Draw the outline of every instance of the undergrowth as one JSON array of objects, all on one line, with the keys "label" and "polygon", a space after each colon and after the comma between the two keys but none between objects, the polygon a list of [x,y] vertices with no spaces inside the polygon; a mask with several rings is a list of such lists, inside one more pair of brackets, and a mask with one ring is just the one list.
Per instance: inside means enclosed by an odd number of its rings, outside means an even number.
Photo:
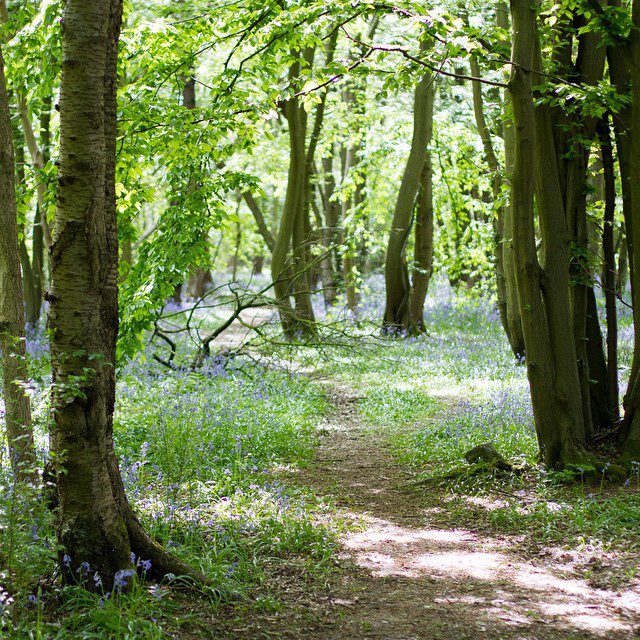
[{"label": "undergrowth", "polygon": [[[213,359],[197,372],[169,371],[141,360],[129,364],[120,371],[114,433],[127,493],[148,531],[169,549],[201,570],[216,587],[199,596],[211,612],[230,602],[252,601],[255,608],[276,606],[277,598],[261,592],[270,573],[287,563],[299,563],[309,579],[322,579],[333,567],[335,539],[342,525],[330,505],[305,491],[287,486],[286,475],[305,463],[313,449],[315,426],[327,408],[323,393],[302,377],[251,365],[238,366]],[[194,621],[181,603],[179,580],[161,585],[138,584],[131,592],[92,594],[79,587],[56,587],[56,548],[53,517],[44,503],[42,487],[21,487],[4,466],[0,497],[0,638],[132,638],[144,640],[166,637]]]}]

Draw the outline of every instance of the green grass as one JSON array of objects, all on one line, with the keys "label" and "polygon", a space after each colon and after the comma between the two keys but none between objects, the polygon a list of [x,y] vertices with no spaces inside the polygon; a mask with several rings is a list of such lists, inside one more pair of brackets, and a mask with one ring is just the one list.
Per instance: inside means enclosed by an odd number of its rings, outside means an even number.
[{"label": "green grass", "polygon": [[[114,433],[127,493],[147,530],[167,547],[205,573],[216,587],[199,597],[200,606],[211,612],[236,601],[260,608],[278,607],[277,595],[265,590],[271,576],[286,565],[298,565],[309,580],[323,580],[334,565],[335,538],[345,525],[330,504],[287,482],[288,476],[307,461],[314,448],[316,426],[328,407],[322,391],[304,378],[252,365],[225,368],[213,362],[198,373],[166,371],[138,361],[127,366],[120,375]],[[180,608],[174,584],[154,590],[140,584],[127,594],[91,594],[76,586],[37,592],[38,576],[53,573],[56,553],[52,518],[38,490],[27,496],[6,492],[0,495],[1,540],[3,556],[11,535],[13,553],[0,567],[0,584],[8,585],[13,603],[0,602],[0,625],[6,625],[1,637],[14,638],[163,638],[194,622]]]}]

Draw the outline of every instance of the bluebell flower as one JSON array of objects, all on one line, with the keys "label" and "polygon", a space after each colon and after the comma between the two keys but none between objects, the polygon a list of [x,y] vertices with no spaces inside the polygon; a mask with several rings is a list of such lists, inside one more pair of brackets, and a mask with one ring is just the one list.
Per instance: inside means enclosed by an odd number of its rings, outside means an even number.
[{"label": "bluebell flower", "polygon": [[114,588],[118,591],[127,586],[127,578],[134,576],[134,571],[131,569],[123,569],[115,573],[114,579]]}]

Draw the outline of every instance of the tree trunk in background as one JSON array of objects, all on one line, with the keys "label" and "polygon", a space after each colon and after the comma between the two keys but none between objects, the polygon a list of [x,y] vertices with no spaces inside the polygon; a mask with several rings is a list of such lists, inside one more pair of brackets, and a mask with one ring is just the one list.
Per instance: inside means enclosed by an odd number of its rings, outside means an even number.
[{"label": "tree trunk in background", "polygon": [[[518,358],[522,358],[524,354],[519,314],[509,309],[509,304],[517,304],[517,294],[514,289],[515,283],[511,255],[509,251],[509,262],[505,262],[505,218],[511,215],[509,205],[502,202],[502,190],[503,184],[501,170],[484,114],[484,104],[481,82],[472,82],[473,104],[476,125],[483,144],[485,161],[491,173],[491,185],[493,200],[496,204],[492,222],[494,234],[494,244],[496,267],[496,280],[497,302],[500,319],[514,355]],[[511,170],[512,162],[512,152],[506,148],[513,143],[511,132],[505,132],[505,158],[509,160]],[[470,69],[472,77],[480,78],[480,67],[476,58],[471,58]],[[512,224],[509,220],[509,231],[512,231]],[[498,8],[498,17],[502,16]]]},{"label": "tree trunk in background", "polygon": [[[41,316],[45,278],[44,248],[51,246],[51,232],[44,208],[44,197],[47,186],[41,176],[37,176],[37,204],[32,234],[32,256],[29,260],[30,269],[26,270],[28,254],[25,246],[21,248],[21,258],[25,280],[25,284],[27,324],[34,327],[38,324]],[[33,167],[37,173],[42,171],[50,158],[50,121],[52,101],[51,95],[43,99],[40,123],[41,133],[41,144],[39,145],[31,120],[28,106],[24,96],[17,94],[18,115],[20,120],[25,142],[31,157]],[[0,22],[6,24],[9,20],[6,0],[0,0]],[[24,163],[24,150],[22,147],[22,160]]]},{"label": "tree trunk in background", "polygon": [[607,116],[599,130],[600,144],[603,167],[604,181],[604,214],[602,238],[603,250],[603,260],[602,283],[605,299],[607,338],[606,390],[608,402],[607,407],[610,417],[610,422],[619,422],[619,396],[617,344],[618,336],[616,298],[616,275],[614,233],[615,204],[616,197],[615,170],[610,129]]},{"label": "tree trunk in background", "polygon": [[[205,294],[207,286],[212,282],[211,272],[208,266],[206,267],[197,266],[190,275],[187,287],[189,295],[198,299],[202,298]],[[182,96],[183,100],[183,105],[186,109],[193,110],[196,108],[195,77],[191,74],[183,79],[184,83]],[[208,232],[207,231],[201,241],[206,245],[207,253],[209,252],[209,245]],[[189,187],[190,191],[194,191],[195,187],[191,179]]]},{"label": "tree trunk in background", "polygon": [[[48,213],[42,207],[37,206],[33,227],[32,246],[32,266],[34,278],[34,308],[37,315],[27,322],[34,325],[40,321],[44,292],[47,280],[45,269],[45,239],[44,228],[41,218]],[[43,167],[50,163],[51,145],[51,118],[52,100],[50,95],[44,102],[42,115],[40,119],[41,137],[40,147],[42,155]],[[50,227],[47,220],[46,228]]]},{"label": "tree trunk in background", "polygon": [[629,269],[627,244],[624,221],[620,226],[616,243],[618,258],[616,274],[616,294],[621,297],[626,291],[626,286],[628,281]]},{"label": "tree trunk in background", "polygon": [[[584,453],[579,443],[580,436],[584,434],[581,399],[570,320],[568,278],[568,240],[563,210],[557,211],[557,177],[545,174],[544,155],[552,131],[547,115],[534,106],[531,71],[536,61],[534,53],[537,46],[536,9],[529,0],[511,0],[511,9],[513,30],[512,71],[509,87],[512,96],[515,133],[515,159],[512,184],[512,205],[514,209],[514,256],[526,351],[527,368],[537,435],[543,461],[550,467],[561,467],[568,463],[582,460]],[[534,175],[538,183],[540,224],[545,252],[544,269],[538,261],[534,217]]]},{"label": "tree trunk in background", "polygon": [[271,252],[273,252],[275,240],[266,222],[260,206],[251,192],[245,191],[242,195],[249,209],[253,215],[259,233],[263,239],[267,248]]},{"label": "tree trunk in background", "polygon": [[15,170],[12,131],[4,71],[4,60],[0,49],[0,152],[2,159],[0,163],[0,258],[0,349],[2,353],[3,389],[6,431],[12,467],[18,477],[24,477],[32,473],[35,459],[29,396],[25,388],[28,383],[25,336],[23,292],[18,241],[17,210],[15,186]]},{"label": "tree trunk in background", "polygon": [[[26,237],[20,242],[20,256],[22,269],[25,304],[26,324],[31,327],[37,327],[41,317],[43,298],[43,291],[45,280],[44,239],[43,226],[41,221],[42,211],[42,200],[44,192],[44,185],[40,185],[32,229],[32,244],[31,257],[27,248]],[[32,149],[31,153],[35,170],[40,171],[50,160],[50,122],[51,98],[44,99],[43,110],[40,120],[41,136],[41,143],[38,147],[34,132],[30,131]],[[16,175],[19,185],[25,181],[25,160],[23,141],[22,136],[16,147]],[[31,127],[28,119],[26,126]]]},{"label": "tree trunk in background", "polygon": [[428,90],[430,94],[427,101],[427,149],[423,168],[420,180],[416,209],[414,256],[410,296],[410,325],[412,332],[421,333],[425,331],[424,316],[424,306],[433,269],[433,253],[434,219],[431,152],[428,146],[431,141],[433,126],[433,116],[435,97],[435,83],[432,83]]},{"label": "tree trunk in background", "polygon": [[[613,56],[609,57],[612,70],[612,81],[616,70],[616,85],[630,77],[631,83],[631,100],[630,113],[623,114],[627,118],[621,123],[627,127],[617,137],[618,153],[623,190],[623,210],[625,214],[625,221],[629,260],[634,326],[634,351],[628,387],[624,402],[625,413],[623,423],[623,460],[640,460],[640,262],[637,258],[637,249],[640,245],[640,224],[637,218],[637,208],[640,198],[640,120],[640,2],[634,0],[632,4],[633,28],[630,33],[628,47],[620,51],[613,50],[617,57],[623,55],[624,64],[619,68],[611,64]],[[624,71],[629,72],[625,79]],[[627,173],[623,172],[624,165]]]},{"label": "tree trunk in background", "polygon": [[[282,324],[284,332],[290,336],[302,333],[314,333],[314,315],[311,303],[309,265],[307,261],[310,226],[308,222],[308,209],[306,205],[308,186],[306,175],[307,153],[305,148],[306,126],[306,113],[298,98],[293,97],[282,103],[283,111],[289,125],[290,157],[286,195],[279,229],[272,256],[272,276]],[[301,54],[298,54],[299,61],[290,66],[289,81],[294,84],[297,80],[301,69]],[[295,302],[295,308],[291,304],[292,295]],[[292,256],[288,260],[290,248]]]},{"label": "tree trunk in background", "polygon": [[[22,274],[22,285],[24,301],[26,325],[36,327],[39,317],[39,308],[42,302],[38,303],[35,270],[27,246],[27,231],[24,225],[19,227],[19,233],[22,237],[19,241],[19,255]],[[14,155],[15,159],[15,178],[18,186],[24,184],[25,180],[25,168],[24,170],[25,157],[22,137],[14,137],[15,151]],[[33,229],[35,233],[35,222]]]},{"label": "tree trunk in background", "polygon": [[[342,273],[346,299],[346,306],[354,317],[357,312],[358,297],[357,290],[357,278],[355,258],[356,250],[348,229],[346,222],[351,211],[356,209],[357,193],[351,193],[348,198],[343,196],[341,210],[341,231],[340,243],[342,251]],[[355,157],[356,149],[350,145],[343,148],[342,185],[348,180],[356,161]],[[350,96],[346,95],[343,101],[348,105],[351,101]],[[355,192],[359,191],[356,186]]]},{"label": "tree trunk in background", "polygon": [[[431,88],[434,76],[428,71],[417,85],[414,93],[413,130],[411,149],[400,187],[389,234],[385,264],[386,303],[383,319],[383,331],[390,334],[402,334],[410,330],[410,284],[405,252],[405,248],[411,229],[414,205],[426,157],[430,125],[429,111],[433,95]],[[423,42],[421,46],[424,51],[427,45]]]},{"label": "tree trunk in background", "polygon": [[322,159],[323,181],[323,189],[321,193],[324,216],[322,228],[322,239],[324,254],[320,265],[323,273],[323,295],[326,307],[334,306],[337,296],[336,271],[337,255],[336,247],[337,241],[338,211],[338,204],[333,199],[335,188],[335,178],[333,172],[333,161],[335,154],[335,143],[328,157]]},{"label": "tree trunk in background", "polygon": [[[507,322],[512,350],[517,358],[522,359],[525,355],[524,337],[518,297],[513,247],[514,213],[510,197],[504,208],[504,219],[502,253],[504,269]],[[506,90],[503,110],[504,118],[503,131],[505,166],[505,172],[510,183],[512,178],[514,163],[514,130],[511,116],[510,95]]]}]

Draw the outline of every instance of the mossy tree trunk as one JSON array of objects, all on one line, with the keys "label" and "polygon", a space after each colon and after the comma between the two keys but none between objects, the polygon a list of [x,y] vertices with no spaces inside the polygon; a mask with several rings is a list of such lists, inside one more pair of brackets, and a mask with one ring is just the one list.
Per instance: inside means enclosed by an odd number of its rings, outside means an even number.
[{"label": "mossy tree trunk", "polygon": [[115,353],[118,324],[117,284],[118,276],[118,244],[115,187],[117,49],[122,12],[122,0],[67,0],[64,11],[62,37],[63,56],[60,96],[60,157],[57,202],[51,258],[52,278],[49,319],[53,376],[53,418],[51,444],[58,470],[58,535],[61,551],[70,557],[70,562],[61,562],[63,576],[69,583],[78,581],[78,569],[84,561],[91,567],[86,586],[93,587],[93,572],[100,574],[105,589],[110,589],[118,571],[132,568],[131,554],[151,560],[153,576],[170,572],[202,577],[172,556],[145,534],[126,499],[113,444],[113,413],[115,397]]},{"label": "mossy tree trunk", "polygon": [[52,276],[48,325],[51,332],[54,422],[51,432],[51,445],[58,465],[57,484],[59,497],[58,536],[62,548],[72,561],[61,564],[66,581],[74,582],[81,563],[88,562],[92,571],[97,571],[108,589],[117,571],[131,567],[131,549],[125,522],[113,491],[108,463],[115,390],[115,346],[118,322],[117,307],[117,235],[112,234],[115,221],[108,219],[106,173],[105,95],[110,39],[118,35],[110,33],[110,14],[118,9],[115,2],[69,0],[65,6],[62,35],[63,54],[60,99],[60,158],[56,215],[50,259]]}]

